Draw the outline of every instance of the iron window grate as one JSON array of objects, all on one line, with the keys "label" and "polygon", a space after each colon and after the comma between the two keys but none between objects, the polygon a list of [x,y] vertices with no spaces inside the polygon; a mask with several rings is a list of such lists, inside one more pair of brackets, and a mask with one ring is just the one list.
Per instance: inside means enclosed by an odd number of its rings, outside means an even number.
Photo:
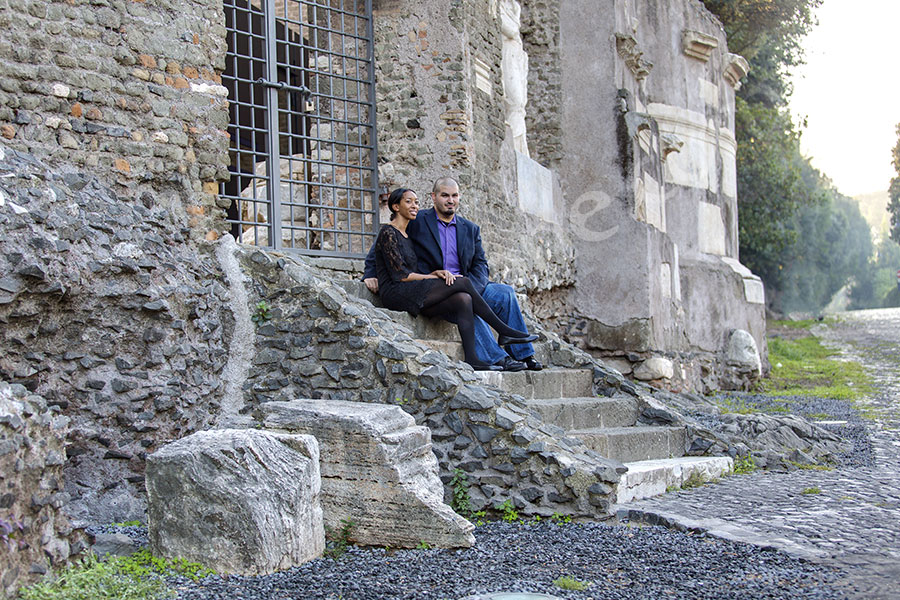
[{"label": "iron window grate", "polygon": [[227,217],[239,242],[310,254],[337,256],[365,256],[378,230],[377,159],[375,124],[372,12],[371,0],[224,0],[228,48],[223,83],[229,91],[230,179],[220,187],[220,194],[231,201]]}]

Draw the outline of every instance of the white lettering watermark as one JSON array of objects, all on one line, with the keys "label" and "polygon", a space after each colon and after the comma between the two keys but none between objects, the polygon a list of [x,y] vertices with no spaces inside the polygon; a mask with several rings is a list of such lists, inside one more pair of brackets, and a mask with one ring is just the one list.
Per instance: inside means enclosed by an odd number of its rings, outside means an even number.
[{"label": "white lettering watermark", "polygon": [[599,190],[587,191],[578,197],[572,205],[569,216],[572,233],[577,237],[588,242],[600,242],[608,239],[617,233],[619,226],[615,225],[601,231],[591,228],[589,224],[592,217],[612,204],[612,198],[607,194]]}]

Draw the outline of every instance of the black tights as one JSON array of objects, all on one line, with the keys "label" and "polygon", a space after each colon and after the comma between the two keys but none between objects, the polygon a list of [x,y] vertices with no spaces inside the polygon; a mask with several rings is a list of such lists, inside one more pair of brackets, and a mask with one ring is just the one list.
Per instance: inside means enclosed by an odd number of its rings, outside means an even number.
[{"label": "black tights", "polygon": [[442,282],[432,287],[425,297],[421,314],[428,317],[438,317],[456,323],[461,337],[466,362],[473,365],[481,364],[475,350],[474,315],[481,317],[500,334],[511,337],[526,337],[527,333],[512,328],[501,321],[475,289],[467,277],[458,277],[451,286],[446,285]]}]

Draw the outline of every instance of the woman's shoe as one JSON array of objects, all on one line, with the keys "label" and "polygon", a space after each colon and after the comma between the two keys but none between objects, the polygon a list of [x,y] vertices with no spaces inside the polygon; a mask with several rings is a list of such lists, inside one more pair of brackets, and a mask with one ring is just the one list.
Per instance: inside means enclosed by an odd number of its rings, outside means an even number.
[{"label": "woman's shoe", "polygon": [[536,334],[531,334],[524,337],[514,337],[502,335],[498,336],[497,342],[499,346],[504,346],[512,344],[517,344],[533,342],[540,337]]}]

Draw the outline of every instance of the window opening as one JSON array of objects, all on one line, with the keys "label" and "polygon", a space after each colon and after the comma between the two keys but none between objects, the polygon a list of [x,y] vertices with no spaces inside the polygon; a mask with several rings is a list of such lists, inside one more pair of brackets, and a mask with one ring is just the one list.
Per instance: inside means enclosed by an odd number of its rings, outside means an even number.
[{"label": "window opening", "polygon": [[377,232],[378,218],[372,19],[371,0],[224,0],[228,46],[223,83],[229,92],[230,180],[220,186],[220,194],[232,201],[227,213],[233,235],[242,243],[320,255],[361,256],[366,254]]}]

